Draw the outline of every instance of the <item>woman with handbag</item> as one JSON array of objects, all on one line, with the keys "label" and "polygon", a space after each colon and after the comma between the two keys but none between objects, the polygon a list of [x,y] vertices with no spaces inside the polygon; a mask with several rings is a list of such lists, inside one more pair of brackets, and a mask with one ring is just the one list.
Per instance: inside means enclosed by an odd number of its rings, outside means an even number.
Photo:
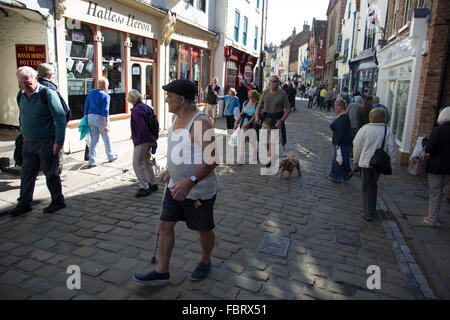
[{"label": "woman with handbag", "polygon": [[450,179],[450,106],[446,106],[439,114],[437,122],[438,126],[434,127],[431,132],[429,139],[424,139],[423,143],[425,146],[425,152],[430,155],[426,168],[426,172],[428,177],[429,191],[429,206],[428,215],[424,220],[424,224],[431,227],[434,227],[438,224],[441,198],[443,188],[449,183]]},{"label": "woman with handbag", "polygon": [[353,142],[353,146],[354,162],[358,164],[361,169],[363,200],[363,209],[364,213],[361,216],[368,221],[375,215],[377,199],[377,182],[381,173],[372,167],[374,158],[379,153],[380,149],[387,153],[389,157],[390,165],[389,169],[393,168],[396,160],[397,151],[394,136],[390,129],[385,124],[385,111],[381,108],[376,108],[369,112],[369,123],[361,128],[358,132]]},{"label": "woman with handbag", "polygon": [[345,112],[346,108],[346,102],[342,98],[335,101],[335,107],[337,115],[336,119],[329,125],[333,132],[332,140],[334,153],[330,173],[328,176],[329,180],[336,183],[340,183],[348,176],[351,171],[350,162],[350,158],[351,146],[353,138],[350,119],[347,113]]},{"label": "woman with handbag", "polygon": [[219,97],[217,93],[217,100],[221,100],[225,101],[224,116],[226,117],[227,129],[233,129],[235,120],[234,117],[234,112],[235,108],[238,108],[238,112],[240,109],[240,105],[239,100],[236,96],[236,91],[234,88],[230,88],[228,94],[228,95],[223,96]]}]

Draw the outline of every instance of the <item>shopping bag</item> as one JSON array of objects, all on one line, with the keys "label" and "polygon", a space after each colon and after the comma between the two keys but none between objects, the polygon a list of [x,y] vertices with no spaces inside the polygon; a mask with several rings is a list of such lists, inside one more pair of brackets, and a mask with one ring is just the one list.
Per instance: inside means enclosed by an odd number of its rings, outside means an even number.
[{"label": "shopping bag", "polygon": [[239,128],[235,130],[234,130],[233,134],[232,134],[228,143],[231,146],[236,147],[238,144],[238,142],[240,130]]},{"label": "shopping bag", "polygon": [[412,159],[409,164],[407,170],[409,173],[415,176],[421,176],[425,174],[429,157],[429,154],[426,153],[424,148],[423,148],[418,155],[413,158]]}]

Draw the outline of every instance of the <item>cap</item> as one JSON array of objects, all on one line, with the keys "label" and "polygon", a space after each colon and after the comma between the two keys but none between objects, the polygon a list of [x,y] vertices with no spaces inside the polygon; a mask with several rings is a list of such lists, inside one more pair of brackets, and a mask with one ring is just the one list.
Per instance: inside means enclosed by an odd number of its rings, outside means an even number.
[{"label": "cap", "polygon": [[179,80],[175,80],[166,85],[162,86],[163,90],[177,94],[184,97],[189,100],[195,100],[195,96],[197,95],[197,88],[195,84],[191,81],[186,79],[181,79]]}]

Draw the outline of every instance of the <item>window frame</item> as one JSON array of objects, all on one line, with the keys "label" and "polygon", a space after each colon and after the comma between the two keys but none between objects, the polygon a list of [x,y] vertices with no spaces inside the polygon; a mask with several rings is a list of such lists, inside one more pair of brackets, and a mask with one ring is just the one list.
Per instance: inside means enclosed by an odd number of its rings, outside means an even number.
[{"label": "window frame", "polygon": [[234,32],[234,40],[237,42],[239,42],[239,38],[240,20],[240,11],[236,9],[235,11],[235,15]]},{"label": "window frame", "polygon": [[242,43],[246,46],[247,46],[248,27],[248,19],[245,15],[244,17],[243,34],[243,39]]},{"label": "window frame", "polygon": [[258,36],[259,30],[258,26],[255,26],[255,31],[254,46],[254,50],[257,51],[258,40]]},{"label": "window frame", "polygon": [[196,3],[196,7],[197,9],[206,13],[206,0],[197,0]]},{"label": "window frame", "polygon": [[411,0],[405,0],[405,3],[403,17],[403,26],[409,23],[411,19]]}]

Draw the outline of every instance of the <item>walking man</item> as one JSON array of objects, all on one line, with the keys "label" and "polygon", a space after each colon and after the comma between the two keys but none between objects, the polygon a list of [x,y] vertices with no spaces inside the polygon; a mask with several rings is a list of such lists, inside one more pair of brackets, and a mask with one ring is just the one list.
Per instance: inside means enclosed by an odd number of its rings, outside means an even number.
[{"label": "walking man", "polygon": [[17,73],[20,89],[17,98],[19,109],[19,120],[23,137],[23,160],[20,191],[17,207],[10,212],[14,216],[19,216],[32,211],[32,201],[36,179],[41,169],[46,177],[46,183],[51,195],[51,204],[44,209],[44,213],[52,213],[65,207],[64,198],[58,169],[59,163],[59,154],[64,144],[66,124],[65,113],[57,93],[52,90],[46,90],[47,105],[42,99],[43,86],[38,83],[36,71],[30,67],[26,66],[18,69]]},{"label": "walking man", "polygon": [[381,104],[380,103],[380,98],[378,96],[374,96],[372,101],[373,105],[372,103],[373,108],[381,108],[385,110],[386,116],[385,123],[388,124],[389,124],[390,120],[390,116],[391,117],[388,109],[385,105]]},{"label": "walking man", "polygon": [[[196,85],[187,79],[173,81],[162,87],[167,93],[166,101],[169,107],[169,111],[176,115],[168,134],[168,151],[167,170],[161,173],[161,181],[168,182],[159,223],[159,239],[158,243],[159,253],[158,265],[154,271],[144,275],[134,275],[134,280],[142,284],[167,283],[170,277],[169,268],[170,257],[175,241],[175,234],[174,227],[177,221],[185,221],[189,229],[198,231],[200,235],[200,243],[202,250],[200,261],[189,279],[193,281],[198,281],[207,277],[211,266],[211,253],[213,249],[215,240],[214,230],[213,208],[218,188],[218,177],[216,173],[215,152],[211,151],[211,157],[204,150],[215,150],[215,141],[214,130],[209,118],[197,109],[195,101],[196,91]],[[177,157],[180,149],[193,151],[187,159]],[[202,139],[207,130],[210,138],[206,140]]]},{"label": "walking man", "polygon": [[[283,90],[279,88],[279,78],[274,75],[270,79],[269,89],[265,90],[258,105],[255,115],[255,121],[259,120],[260,111],[263,110],[263,118],[262,129],[266,129],[270,132],[271,129],[282,129],[285,121],[291,112],[291,106],[287,95]],[[267,146],[268,158],[271,159],[271,145],[270,134],[267,141]],[[271,167],[271,162],[270,160],[266,167]],[[285,142],[286,137],[284,137]],[[285,133],[285,126],[284,131]]]},{"label": "walking man", "polygon": [[218,84],[218,78],[214,77],[212,81],[212,84],[208,86],[206,101],[207,101],[206,108],[206,113],[211,119],[213,127],[215,126],[216,119],[217,115],[217,96],[221,94],[221,89],[219,85]]},{"label": "walking man", "polygon": [[358,122],[357,115],[358,109],[362,107],[362,97],[360,96],[356,96],[355,98],[355,102],[349,104],[346,110],[346,112],[349,116],[351,124],[353,136],[356,136],[358,129]]},{"label": "walking man", "polygon": [[315,88],[313,84],[310,89],[309,89],[307,93],[308,97],[308,108],[313,108],[313,105],[315,93],[316,88]]}]

